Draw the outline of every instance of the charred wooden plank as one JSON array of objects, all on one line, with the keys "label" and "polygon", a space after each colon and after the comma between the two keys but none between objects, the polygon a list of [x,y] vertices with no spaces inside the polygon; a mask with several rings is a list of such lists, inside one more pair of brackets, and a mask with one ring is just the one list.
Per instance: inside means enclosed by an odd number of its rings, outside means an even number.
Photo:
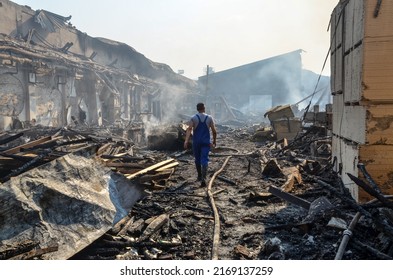
[{"label": "charred wooden plank", "polygon": [[133,222],[133,224],[127,228],[127,233],[132,234],[141,232],[144,226],[145,221],[142,219],[138,219],[137,221]]},{"label": "charred wooden plank", "polygon": [[311,179],[315,180],[317,183],[335,193],[342,199],[342,201],[346,203],[351,207],[366,217],[372,219],[375,224],[377,227],[379,229],[391,238],[393,238],[393,227],[380,217],[377,215],[373,215],[369,212],[367,211],[353,199],[347,188],[343,187],[340,189],[345,192],[344,195],[332,186],[329,184],[319,179],[316,179],[312,177],[308,177]]},{"label": "charred wooden plank", "polygon": [[140,175],[145,174],[150,171],[157,169],[166,165],[175,160],[173,159],[168,159],[153,165],[142,170],[133,174],[126,174],[127,179],[132,179]]},{"label": "charred wooden plank", "polygon": [[303,208],[308,210],[310,207],[311,203],[306,200],[302,199],[298,197],[283,191],[280,189],[276,187],[272,186],[270,186],[268,190],[271,193],[289,202],[299,206]]},{"label": "charred wooden plank", "polygon": [[50,141],[52,140],[52,136],[47,136],[27,143],[13,148],[7,150],[2,152],[4,154],[13,154],[21,152],[21,149],[25,149],[36,146],[37,145],[42,144],[48,141]]},{"label": "charred wooden plank", "polygon": [[133,224],[135,217],[133,217],[135,216],[131,217],[123,227],[118,233],[117,235],[122,235],[126,234],[127,231],[129,227]]},{"label": "charred wooden plank", "polygon": [[25,152],[32,151],[40,149],[47,149],[56,147],[58,145],[57,140],[59,139],[52,139],[54,140],[47,141],[44,143],[36,145],[32,147],[26,148],[22,148],[21,147],[20,152]]},{"label": "charred wooden plank", "polygon": [[129,168],[119,168],[111,167],[111,169],[121,173],[124,174],[133,174],[140,171],[142,169],[144,168],[137,168],[139,169],[133,168],[135,169]]},{"label": "charred wooden plank", "polygon": [[1,156],[5,158],[9,158],[20,162],[26,162],[30,161],[37,156],[35,155],[19,155],[11,154],[7,155],[7,154],[0,153],[0,157]]},{"label": "charred wooden plank", "polygon": [[147,227],[139,238],[138,241],[140,242],[144,241],[149,238],[149,237],[155,233],[168,221],[169,217],[167,214],[163,214],[161,215],[154,218],[154,219]]},{"label": "charred wooden plank", "polygon": [[356,177],[349,173],[346,173],[352,181],[356,182],[355,183],[369,194],[376,198],[384,204],[385,206],[393,209],[393,202],[384,197],[384,195],[377,191],[373,188],[368,185],[367,183],[360,179]]},{"label": "charred wooden plank", "polygon": [[112,144],[111,143],[107,143],[103,145],[97,150],[96,155],[98,156],[102,155],[110,148]]},{"label": "charred wooden plank", "polygon": [[238,184],[237,183],[230,179],[224,176],[220,175],[218,175],[217,178],[224,182],[229,183],[229,184],[234,186]]},{"label": "charred wooden plank", "polygon": [[160,180],[167,179],[173,174],[174,170],[175,169],[172,169],[168,170],[162,171],[156,174],[151,174],[153,175],[148,174],[144,175],[139,178],[139,183],[143,184],[144,183],[152,181],[156,181]]},{"label": "charred wooden plank", "polygon": [[374,189],[377,192],[381,194],[382,193],[379,187],[373,179],[366,169],[364,164],[363,163],[359,163],[357,166],[361,171],[368,182]]},{"label": "charred wooden plank", "polygon": [[44,152],[22,166],[12,172],[8,175],[2,178],[0,178],[0,182],[4,183],[4,182],[8,181],[11,177],[14,177],[24,172],[29,169],[35,165],[40,163],[50,152],[50,150]]},{"label": "charred wooden plank", "polygon": [[101,157],[101,158],[106,159],[120,159],[125,162],[127,162],[145,160],[145,158],[144,157],[130,156],[125,156],[109,155],[103,154]]},{"label": "charred wooden plank", "polygon": [[129,215],[127,215],[120,220],[112,227],[111,232],[113,235],[117,235],[121,230],[126,223],[131,219],[131,216]]},{"label": "charred wooden plank", "polygon": [[390,260],[392,260],[393,258],[390,256],[368,245],[363,243],[357,239],[355,237],[352,241],[352,246],[356,247],[362,250],[366,250],[367,251],[379,259]]},{"label": "charred wooden plank", "polygon": [[39,242],[35,241],[28,240],[10,248],[5,249],[0,251],[0,260],[9,259],[17,255],[19,255],[27,252],[31,250],[35,247],[39,245]]},{"label": "charred wooden plank", "polygon": [[58,245],[54,246],[43,248],[34,249],[30,251],[14,257],[10,258],[10,260],[30,260],[34,258],[42,256],[44,254],[52,252],[58,251]]},{"label": "charred wooden plank", "polygon": [[19,138],[25,134],[23,133],[17,133],[19,134],[12,135],[7,137],[0,140],[0,145],[3,145],[8,143]]},{"label": "charred wooden plank", "polygon": [[179,165],[179,164],[178,162],[175,162],[171,163],[162,167],[161,167],[155,170],[158,171],[160,171],[158,172],[162,171],[172,168]]}]

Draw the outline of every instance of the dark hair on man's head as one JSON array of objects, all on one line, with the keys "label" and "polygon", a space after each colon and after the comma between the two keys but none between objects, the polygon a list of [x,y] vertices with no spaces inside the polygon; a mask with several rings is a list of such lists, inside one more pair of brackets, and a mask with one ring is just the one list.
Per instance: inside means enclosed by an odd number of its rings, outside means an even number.
[{"label": "dark hair on man's head", "polygon": [[201,110],[205,109],[205,107],[204,103],[198,103],[197,105],[197,109],[198,111]]}]

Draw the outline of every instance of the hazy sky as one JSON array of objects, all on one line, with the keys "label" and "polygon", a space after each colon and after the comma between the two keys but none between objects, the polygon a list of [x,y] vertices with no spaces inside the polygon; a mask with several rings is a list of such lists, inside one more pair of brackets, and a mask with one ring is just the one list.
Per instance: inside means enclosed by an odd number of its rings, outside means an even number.
[{"label": "hazy sky", "polygon": [[[69,0],[65,1],[43,0],[14,0],[21,5],[28,5],[34,10],[43,9],[65,16],[72,16],[70,22],[79,30],[93,37],[102,37],[126,43],[151,60],[167,64],[176,72],[181,69],[185,71],[184,75],[195,80],[202,75],[206,65],[213,67],[216,72],[246,64],[299,49],[303,49],[302,59],[304,68],[320,74],[329,47],[330,33],[328,29],[331,13],[339,0],[114,0],[110,1],[94,0]],[[323,75],[330,75],[329,60]]]}]

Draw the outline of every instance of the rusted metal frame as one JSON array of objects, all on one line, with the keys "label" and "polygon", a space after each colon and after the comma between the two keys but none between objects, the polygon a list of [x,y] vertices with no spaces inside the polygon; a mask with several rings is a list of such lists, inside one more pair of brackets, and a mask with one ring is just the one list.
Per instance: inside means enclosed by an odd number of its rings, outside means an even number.
[{"label": "rusted metal frame", "polygon": [[222,172],[232,156],[228,156],[224,162],[221,168],[217,171],[214,174],[210,180],[207,189],[207,194],[212,208],[214,213],[214,224],[213,237],[212,252],[211,257],[212,255],[212,260],[217,260],[218,258],[219,236],[220,238],[220,216],[217,208],[215,204],[214,197],[211,190],[214,181],[217,176]]},{"label": "rusted metal frame", "polygon": [[268,190],[268,191],[274,195],[283,199],[289,202],[299,206],[307,210],[310,208],[311,203],[308,201],[293,195],[283,191],[280,189],[274,186],[270,186]]}]

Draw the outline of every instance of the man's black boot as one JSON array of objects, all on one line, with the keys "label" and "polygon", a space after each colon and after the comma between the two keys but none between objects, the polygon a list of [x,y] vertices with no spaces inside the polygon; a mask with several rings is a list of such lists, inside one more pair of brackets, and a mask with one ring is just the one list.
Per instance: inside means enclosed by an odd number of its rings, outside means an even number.
[{"label": "man's black boot", "polygon": [[208,166],[207,165],[203,165],[205,166],[202,166],[201,173],[202,177],[201,182],[201,187],[205,187],[206,185],[206,179]]},{"label": "man's black boot", "polygon": [[195,164],[197,170],[197,174],[198,178],[197,176],[197,181],[201,181],[202,179],[202,172],[201,165],[199,164]]}]

